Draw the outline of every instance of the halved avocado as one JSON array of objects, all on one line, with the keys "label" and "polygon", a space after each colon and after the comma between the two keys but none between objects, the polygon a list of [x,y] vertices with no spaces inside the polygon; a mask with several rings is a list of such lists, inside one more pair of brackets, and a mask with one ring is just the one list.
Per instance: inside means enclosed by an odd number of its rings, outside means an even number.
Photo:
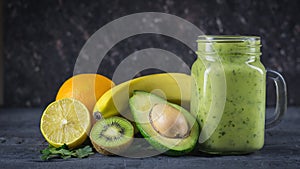
[{"label": "halved avocado", "polygon": [[[168,155],[182,155],[192,151],[197,143],[199,135],[199,126],[196,120],[188,111],[181,107],[175,104],[173,104],[156,95],[149,93],[141,91],[135,91],[129,101],[130,108],[137,126],[140,132],[151,145],[158,150]],[[164,104],[177,110],[183,115],[189,127],[187,134],[183,137],[170,137],[163,134],[158,131],[153,125],[151,117],[151,112],[154,106],[159,105]]]}]

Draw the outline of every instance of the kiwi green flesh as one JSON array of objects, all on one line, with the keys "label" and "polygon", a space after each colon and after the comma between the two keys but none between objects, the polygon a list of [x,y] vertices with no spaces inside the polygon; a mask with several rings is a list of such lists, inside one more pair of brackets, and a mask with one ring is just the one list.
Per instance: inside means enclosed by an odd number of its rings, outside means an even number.
[{"label": "kiwi green flesh", "polygon": [[111,148],[122,146],[127,143],[130,142],[133,137],[134,131],[134,129],[131,123],[125,119],[120,117],[109,117],[111,118],[102,119],[96,122],[93,127],[91,131],[90,136],[91,140],[100,147]]},{"label": "kiwi green flesh", "polygon": [[[138,128],[141,133],[150,144],[159,151],[163,152],[168,155],[182,155],[187,153],[193,150],[197,143],[199,135],[199,126],[196,120],[188,111],[181,107],[175,104],[168,102],[162,98],[153,94],[141,91],[136,91],[133,95],[129,100],[131,111],[133,114],[134,119]],[[165,137],[159,134],[153,127],[150,122],[149,115],[151,109],[154,105],[160,103],[164,103],[174,107],[182,112],[186,119],[190,127],[190,131],[188,136],[183,138],[171,138]]]}]

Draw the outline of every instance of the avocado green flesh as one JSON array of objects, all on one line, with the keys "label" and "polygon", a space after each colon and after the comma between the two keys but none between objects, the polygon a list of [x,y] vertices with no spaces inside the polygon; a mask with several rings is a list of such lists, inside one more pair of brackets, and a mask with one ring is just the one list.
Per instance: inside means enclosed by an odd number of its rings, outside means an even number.
[{"label": "avocado green flesh", "polygon": [[[155,95],[145,92],[140,91],[136,91],[133,95],[129,100],[130,104],[131,111],[138,128],[147,141],[155,148],[160,151],[170,155],[179,155],[184,154],[191,151],[195,146],[197,142],[199,134],[199,128],[198,124],[195,119],[188,111],[181,107],[177,105],[170,103],[163,99]],[[163,103],[168,104],[173,107],[179,110],[185,117],[190,127],[190,132],[188,136],[183,138],[171,138],[165,137],[159,134],[153,127],[150,122],[149,114],[153,106],[159,103]]]}]

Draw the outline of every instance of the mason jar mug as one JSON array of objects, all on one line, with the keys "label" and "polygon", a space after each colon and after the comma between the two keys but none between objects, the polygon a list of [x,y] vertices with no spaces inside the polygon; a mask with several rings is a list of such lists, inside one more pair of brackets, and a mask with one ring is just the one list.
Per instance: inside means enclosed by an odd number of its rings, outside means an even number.
[{"label": "mason jar mug", "polygon": [[[252,36],[199,36],[197,42],[198,44],[197,59],[192,66],[191,73],[193,80],[191,103],[191,111],[195,116],[201,127],[199,139],[199,149],[204,152],[214,154],[243,154],[253,152],[262,148],[264,144],[264,137],[265,125],[267,129],[277,124],[286,110],[286,87],[285,82],[280,74],[272,70],[266,70],[260,60],[261,51],[260,50],[261,44],[260,37]],[[273,79],[276,87],[277,101],[276,105],[275,116],[265,122],[266,82],[267,77]]]}]

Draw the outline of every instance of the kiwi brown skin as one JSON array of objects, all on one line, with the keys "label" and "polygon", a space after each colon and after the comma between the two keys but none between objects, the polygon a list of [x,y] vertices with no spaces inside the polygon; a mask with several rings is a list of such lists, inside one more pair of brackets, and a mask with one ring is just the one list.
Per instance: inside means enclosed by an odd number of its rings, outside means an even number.
[{"label": "kiwi brown skin", "polygon": [[91,140],[93,146],[98,153],[105,155],[113,155],[113,153],[111,153],[105,149],[98,145],[97,146],[97,142],[96,144],[95,142]]},{"label": "kiwi brown skin", "polygon": [[91,141],[93,146],[97,152],[101,153],[99,154],[108,155],[116,155],[120,154],[126,150],[131,144],[133,141],[133,139],[130,140],[130,141],[125,144],[122,145],[122,146],[111,148],[109,148],[98,145],[95,142]]},{"label": "kiwi brown skin", "polygon": [[[94,140],[93,139],[93,135],[92,137],[90,132],[90,139],[93,146],[95,150],[101,154],[106,155],[118,155],[125,151],[131,144],[133,141],[133,135],[131,136],[132,138],[123,144],[116,147],[105,147],[104,145],[100,145]],[[132,125],[132,127],[132,132],[134,129]],[[95,124],[93,127],[96,126]],[[120,118],[122,117],[117,117]]]}]

